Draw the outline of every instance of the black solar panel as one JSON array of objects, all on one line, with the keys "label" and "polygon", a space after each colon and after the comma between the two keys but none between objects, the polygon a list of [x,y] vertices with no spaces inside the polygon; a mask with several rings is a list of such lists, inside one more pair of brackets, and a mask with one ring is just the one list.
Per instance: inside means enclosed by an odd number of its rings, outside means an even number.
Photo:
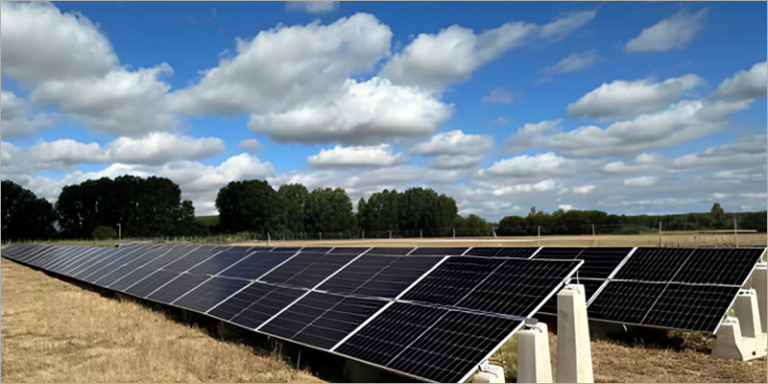
[{"label": "black solar panel", "polygon": [[174,305],[204,313],[231,296],[250,283],[248,281],[215,277],[210,279],[195,289],[190,291],[175,302]]},{"label": "black solar panel", "polygon": [[578,255],[586,248],[566,247],[544,247],[536,254],[535,258],[552,259],[573,259],[578,257]]},{"label": "black solar panel", "polygon": [[181,273],[189,270],[198,264],[225,250],[230,249],[230,247],[220,247],[202,246],[178,260],[163,268],[168,271]]},{"label": "black solar panel", "polygon": [[255,329],[285,308],[308,291],[281,287],[255,282],[208,312],[212,316],[235,323],[249,329]]},{"label": "black solar panel", "polygon": [[677,284],[670,284],[665,290],[643,320],[642,324],[672,328],[684,330],[714,332],[717,328],[729,309],[740,289],[739,287],[708,286],[700,286]]},{"label": "black solar panel", "polygon": [[145,298],[162,286],[168,283],[179,275],[178,273],[161,270],[160,269],[127,289],[126,293],[139,297]]},{"label": "black solar panel", "polygon": [[257,279],[293,256],[296,253],[274,252],[256,252],[247,257],[235,265],[221,273],[222,276],[252,280]]},{"label": "black solar panel", "polygon": [[170,304],[211,277],[205,276],[189,274],[182,274],[147,297],[148,299],[167,304]]},{"label": "black solar panel", "polygon": [[99,279],[94,281],[94,284],[104,287],[108,287],[112,284],[121,279],[136,269],[160,256],[169,252],[175,247],[171,246],[162,246],[145,253],[139,254],[129,260],[125,260],[125,263],[117,268],[114,268],[112,272],[105,275]]},{"label": "black solar panel", "polygon": [[335,293],[388,298],[394,298],[441,260],[440,258],[407,256],[403,257],[379,256],[366,256],[355,260],[320,286],[318,290]]},{"label": "black solar panel", "polygon": [[418,248],[414,251],[409,254],[411,256],[459,256],[463,254],[467,251],[467,247],[456,247],[450,248],[446,247],[442,248],[438,247],[434,247],[430,248]]},{"label": "black solar panel", "polygon": [[480,311],[523,317],[532,316],[544,299],[553,294],[582,262],[573,260],[553,261],[547,260],[499,259],[462,257],[448,259],[422,280],[403,296],[403,300],[407,300],[465,308]]},{"label": "black solar panel", "polygon": [[376,247],[365,253],[368,255],[382,255],[401,256],[405,256],[415,249],[413,248],[389,247]]},{"label": "black solar panel", "polygon": [[653,283],[631,282],[609,281],[604,289],[590,305],[588,308],[588,315],[590,319],[596,319],[635,324],[641,324],[649,310],[657,300],[663,291],[666,285],[662,283]]},{"label": "black solar panel", "polygon": [[476,247],[469,250],[466,254],[468,256],[497,257],[520,258],[529,258],[540,248],[536,247]]},{"label": "black solar panel", "polygon": [[711,284],[734,285],[743,284],[749,276],[760,257],[765,250],[758,248],[732,248],[728,249],[716,248],[698,248],[693,253],[673,281],[700,284]]},{"label": "black solar panel", "polygon": [[189,270],[189,273],[203,275],[215,275],[233,266],[253,251],[249,248],[245,247],[233,247],[233,248],[217,254],[202,262]]},{"label": "black solar panel", "polygon": [[261,278],[262,281],[277,284],[282,284],[297,287],[311,289],[338,270],[343,266],[353,260],[358,255],[344,255],[340,254],[336,255],[317,253],[300,253],[295,256],[266,275]]},{"label": "black solar panel", "polygon": [[95,281],[96,275],[104,271],[104,274],[112,271],[108,268],[113,265],[118,266],[120,261],[126,259],[142,252],[147,251],[153,248],[152,246],[145,245],[133,248],[123,248],[118,250],[117,252],[109,253],[90,263],[82,265],[69,273],[75,278],[90,282]]},{"label": "black solar panel", "polygon": [[155,258],[153,260],[134,270],[110,285],[109,288],[114,290],[123,291],[147,277],[164,266],[178,259],[196,248],[193,246],[180,246],[174,248],[170,251]]},{"label": "black solar panel", "polygon": [[638,248],[613,278],[619,280],[654,281],[670,281],[682,267],[690,256],[694,253],[695,248]]},{"label": "black solar panel", "polygon": [[344,247],[337,247],[327,253],[334,254],[353,254],[357,255],[361,254],[371,248],[366,248]]},{"label": "black solar panel", "polygon": [[475,370],[478,364],[508,337],[522,325],[522,321],[445,309],[426,307],[402,303],[394,303],[337,348],[336,352],[363,360],[417,377],[439,382],[460,382]]},{"label": "black solar panel", "polygon": [[268,323],[262,326],[258,331],[324,349],[330,349],[386,304],[386,301],[365,299],[333,295],[313,292],[298,301]]},{"label": "black solar panel", "polygon": [[[589,302],[600,287],[607,281],[603,279],[581,279],[572,278],[570,282],[572,284],[580,284],[584,286],[585,292],[585,302]],[[540,314],[557,315],[557,297],[556,295],[546,302],[546,303],[539,311]]]}]

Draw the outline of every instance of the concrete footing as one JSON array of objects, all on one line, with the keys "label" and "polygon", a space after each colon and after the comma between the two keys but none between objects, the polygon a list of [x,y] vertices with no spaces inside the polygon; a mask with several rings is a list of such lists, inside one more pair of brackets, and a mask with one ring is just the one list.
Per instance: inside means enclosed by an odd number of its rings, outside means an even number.
[{"label": "concrete footing", "polygon": [[737,297],[732,309],[728,316],[718,329],[717,336],[713,346],[713,356],[718,358],[745,361],[765,356],[768,352],[768,340],[762,330],[756,291],[752,289],[741,291]]},{"label": "concrete footing", "polygon": [[763,334],[768,330],[768,264],[764,263],[759,263],[754,270],[751,279],[751,288],[754,289],[756,294],[761,327]]},{"label": "concrete footing", "polygon": [[518,358],[517,381],[524,383],[552,383],[552,372],[550,358],[548,331],[546,324],[541,323],[531,325],[527,325],[525,330],[518,332]]},{"label": "concrete footing", "polygon": [[557,372],[556,379],[558,383],[594,383],[588,322],[584,286],[571,284],[567,286],[557,295],[558,307]]},{"label": "concrete footing", "polygon": [[473,378],[472,383],[506,383],[505,378],[504,369],[502,366],[493,364],[483,364]]}]

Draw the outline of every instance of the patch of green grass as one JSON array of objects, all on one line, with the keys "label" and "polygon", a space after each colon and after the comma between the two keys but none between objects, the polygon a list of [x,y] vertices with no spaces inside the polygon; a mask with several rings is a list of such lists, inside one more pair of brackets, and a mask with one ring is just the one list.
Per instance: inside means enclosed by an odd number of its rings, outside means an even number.
[{"label": "patch of green grass", "polygon": [[219,224],[219,216],[217,215],[213,215],[209,216],[196,216],[194,220],[204,225],[209,227],[214,226]]}]

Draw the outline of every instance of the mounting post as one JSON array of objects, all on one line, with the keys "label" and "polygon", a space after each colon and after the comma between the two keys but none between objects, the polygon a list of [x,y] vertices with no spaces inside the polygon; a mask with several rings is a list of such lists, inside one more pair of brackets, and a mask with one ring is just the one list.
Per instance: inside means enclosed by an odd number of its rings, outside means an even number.
[{"label": "mounting post", "polygon": [[548,329],[545,323],[538,323],[534,324],[525,324],[526,329],[518,332],[518,351],[517,356],[518,360],[517,381],[523,383],[552,383],[552,369],[550,359]]},{"label": "mounting post", "polygon": [[738,249],[738,227],[737,218],[734,214],[734,229],[735,245]]},{"label": "mounting post", "polygon": [[758,305],[755,290],[750,289],[741,291],[737,297],[733,307],[729,314],[717,331],[717,337],[713,345],[713,356],[717,358],[745,361],[767,356],[768,350],[766,346],[766,337],[761,328],[758,312]]},{"label": "mounting post", "polygon": [[662,223],[663,222],[659,221],[659,246],[661,247],[663,245],[662,234]]},{"label": "mounting post", "polygon": [[557,294],[557,319],[558,323],[557,356],[557,370],[556,379],[558,383],[594,383],[588,322],[584,286],[580,284],[569,284]]},{"label": "mounting post", "polygon": [[768,284],[768,264],[762,262],[757,264],[753,272],[751,280],[751,287],[755,292],[757,298],[758,308],[760,319],[761,329],[764,334],[768,331]]}]

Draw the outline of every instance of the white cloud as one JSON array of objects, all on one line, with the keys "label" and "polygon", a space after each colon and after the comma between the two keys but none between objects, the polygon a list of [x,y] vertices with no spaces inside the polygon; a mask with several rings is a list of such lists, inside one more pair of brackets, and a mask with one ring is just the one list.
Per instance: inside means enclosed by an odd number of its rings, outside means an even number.
[{"label": "white cloud", "polygon": [[575,102],[568,105],[567,110],[568,116],[573,118],[584,117],[600,120],[608,120],[634,117],[646,113],[654,112],[664,108],[688,91],[704,83],[703,79],[693,74],[689,74],[676,78],[671,78],[659,83],[649,79],[633,81],[616,80],[610,83],[605,83],[583,96]]},{"label": "white cloud", "polygon": [[345,168],[368,167],[384,167],[404,163],[409,159],[402,153],[394,154],[391,145],[387,144],[382,144],[377,146],[361,146],[343,147],[338,145],[331,149],[322,149],[318,154],[310,156],[307,160],[308,164],[314,167],[325,168]]},{"label": "white cloud", "polygon": [[695,14],[691,15],[687,11],[683,10],[674,15],[668,19],[665,19],[650,27],[643,29],[640,35],[630,40],[624,47],[625,51],[630,52],[660,52],[684,48],[695,38],[702,28],[703,20],[708,12],[708,8],[704,8]]},{"label": "white cloud", "polygon": [[28,136],[38,131],[52,127],[55,123],[54,117],[45,113],[31,113],[31,107],[27,101],[22,98],[16,96],[13,92],[7,91],[0,91],[0,104],[2,120],[2,137],[6,139],[13,139]]},{"label": "white cloud", "polygon": [[97,143],[82,143],[69,139],[50,141],[40,141],[25,150],[7,142],[2,142],[2,151],[3,157],[2,168],[3,174],[26,174],[46,169],[60,169],[73,170],[82,163],[99,164],[119,163],[125,165],[160,165],[177,160],[199,160],[223,152],[225,145],[220,138],[196,138],[163,132],[154,132],[139,138],[120,137],[102,147]]},{"label": "white cloud", "polygon": [[509,22],[498,28],[484,31],[476,35],[473,30],[456,25],[443,29],[437,34],[419,34],[402,52],[395,55],[382,69],[380,75],[391,80],[397,84],[415,85],[427,89],[442,90],[446,85],[467,80],[472,72],[507,51],[522,45],[530,34],[537,29],[536,25],[523,22]]},{"label": "white cloud", "polygon": [[216,115],[232,116],[244,113],[260,114],[281,113],[301,106],[312,101],[333,99],[344,93],[345,81],[352,75],[372,70],[375,64],[389,55],[392,33],[389,27],[370,14],[359,13],[349,17],[342,18],[329,25],[321,25],[319,20],[309,24],[289,26],[281,25],[271,29],[262,31],[253,39],[247,40],[238,39],[235,57],[221,59],[218,66],[206,70],[198,84],[176,92],[172,96],[173,108],[193,116]]},{"label": "white cloud", "polygon": [[479,166],[484,156],[476,155],[438,155],[427,165],[431,168],[438,169],[454,170],[471,168],[475,168]]},{"label": "white cloud", "polygon": [[583,171],[586,166],[583,162],[561,157],[552,152],[532,156],[528,155],[522,155],[498,161],[488,168],[479,171],[479,175],[486,175],[496,177],[521,178],[565,176],[574,176]]},{"label": "white cloud", "polygon": [[503,126],[509,123],[510,121],[509,117],[501,115],[488,124],[492,127],[498,127]]},{"label": "white cloud", "polygon": [[258,153],[263,151],[264,149],[260,142],[256,139],[250,138],[252,139],[246,139],[241,141],[238,146],[242,149],[254,153]]},{"label": "white cloud", "polygon": [[314,142],[325,143],[337,141],[344,143],[366,143],[377,142],[395,137],[418,137],[430,134],[448,120],[452,113],[452,105],[446,105],[430,95],[412,87],[395,86],[388,80],[375,77],[365,82],[347,80],[341,94],[327,100],[300,106],[282,113],[268,113],[251,115],[248,125],[254,132],[268,135],[274,140],[280,142]]},{"label": "white cloud", "polygon": [[595,52],[595,50],[589,50],[584,52],[571,54],[554,65],[543,69],[543,72],[548,73],[568,73],[587,69],[592,67],[601,59]]},{"label": "white cloud", "polygon": [[286,10],[291,11],[303,11],[308,13],[317,14],[321,14],[331,12],[339,8],[339,1],[286,1]]},{"label": "white cloud", "polygon": [[118,59],[109,41],[88,18],[78,13],[62,13],[53,3],[33,2],[24,3],[10,2],[2,2],[0,26],[2,37],[3,72],[28,84],[34,85],[50,80],[74,80],[88,77],[105,75],[118,64]]},{"label": "white cloud", "polygon": [[598,14],[594,11],[581,11],[568,13],[541,27],[539,34],[543,38],[554,40],[560,39],[582,27],[594,18]]},{"label": "white cloud", "polygon": [[574,193],[583,194],[587,194],[595,190],[596,186],[594,185],[582,185],[584,186],[573,187],[572,189]]},{"label": "white cloud", "polygon": [[484,154],[490,151],[494,148],[494,144],[493,137],[486,135],[480,135],[464,134],[460,129],[448,132],[440,133],[435,135],[427,141],[420,143],[412,148],[411,152],[423,155],[429,155],[433,156],[440,155],[461,155],[466,154],[477,155]]},{"label": "white cloud", "polygon": [[573,210],[573,205],[569,204],[562,204],[558,206],[558,209],[560,209],[566,212],[572,210]]},{"label": "white cloud", "polygon": [[764,200],[768,198],[768,194],[766,193],[742,193],[738,195],[749,199],[760,199]]},{"label": "white cloud", "polygon": [[734,76],[723,81],[719,86],[715,94],[716,98],[733,101],[754,99],[759,98],[765,98],[768,91],[768,62],[762,62],[754,65],[749,71],[743,70],[738,72]]},{"label": "white cloud", "polygon": [[656,176],[642,176],[640,177],[632,178],[624,180],[624,185],[631,187],[646,187],[656,185],[660,180],[660,178]]},{"label": "white cloud", "polygon": [[652,172],[688,172],[726,168],[732,170],[757,167],[765,164],[768,160],[768,148],[766,144],[766,135],[755,136],[745,137],[735,142],[705,149],[704,151],[692,153],[675,158],[668,158],[658,153],[643,153],[635,157],[632,163],[620,162],[612,162],[605,165],[601,170],[606,174],[622,174]]},{"label": "white cloud", "polygon": [[492,89],[489,94],[482,97],[481,101],[485,103],[493,103],[506,104],[508,105],[513,103],[518,94],[517,92],[507,91],[504,87]]},{"label": "white cloud", "polygon": [[95,130],[112,134],[137,136],[153,131],[166,130],[176,124],[176,116],[169,112],[166,98],[170,85],[159,80],[159,76],[173,73],[171,67],[166,64],[151,68],[142,68],[133,72],[122,69],[113,70],[102,77],[90,77],[73,80],[51,80],[41,84],[31,93],[31,99],[35,104],[57,106],[76,120]]},{"label": "white cloud", "polygon": [[522,127],[517,130],[516,134],[513,135],[507,140],[506,145],[509,150],[515,152],[526,149],[536,140],[546,134],[551,133],[558,129],[559,129],[562,119],[557,119],[555,120],[545,120],[538,123],[527,123]]},{"label": "white cloud", "polygon": [[736,103],[695,100],[684,100],[669,106],[667,109],[654,113],[641,115],[633,119],[613,123],[603,129],[596,126],[585,126],[566,132],[557,132],[548,136],[539,135],[535,136],[524,127],[519,130],[517,134],[510,137],[508,147],[512,150],[534,147],[539,148],[558,149],[563,155],[574,157],[626,156],[649,149],[667,147],[705,136],[725,128],[727,120],[732,114],[749,107],[749,102],[740,102]]}]

